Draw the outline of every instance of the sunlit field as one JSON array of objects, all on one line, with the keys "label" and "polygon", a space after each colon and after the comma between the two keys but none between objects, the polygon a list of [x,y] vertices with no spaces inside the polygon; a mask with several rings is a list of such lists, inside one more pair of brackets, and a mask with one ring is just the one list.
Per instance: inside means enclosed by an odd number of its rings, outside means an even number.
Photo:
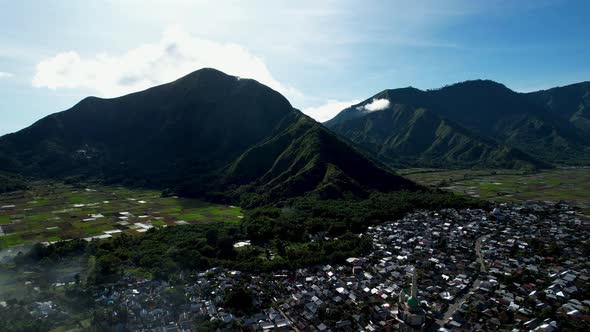
[{"label": "sunlit field", "polygon": [[577,206],[587,215],[590,211],[590,168],[560,168],[551,170],[546,170],[530,174],[515,170],[452,170],[412,169],[400,170],[398,173],[427,186],[438,187],[458,193],[489,200],[503,202],[520,202],[530,200],[550,201],[554,202],[567,201]]},{"label": "sunlit field", "polygon": [[242,215],[238,207],[211,204],[199,200],[174,197],[161,197],[160,192],[151,190],[133,190],[121,187],[108,187],[102,186],[78,187],[52,182],[37,182],[32,184],[29,190],[0,194],[0,248],[36,242],[52,242],[77,238],[107,238],[123,233],[131,235],[139,235],[152,227],[167,227],[185,224],[216,222],[238,223]]}]

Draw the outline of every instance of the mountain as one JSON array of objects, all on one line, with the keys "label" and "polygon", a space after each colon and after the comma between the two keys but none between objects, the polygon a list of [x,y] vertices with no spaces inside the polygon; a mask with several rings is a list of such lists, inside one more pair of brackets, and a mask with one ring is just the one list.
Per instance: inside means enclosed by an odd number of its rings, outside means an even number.
[{"label": "mountain", "polygon": [[[543,107],[529,96],[512,91],[503,85],[489,80],[478,80],[459,83],[435,90],[424,91],[413,88],[386,90],[354,106],[344,110],[324,125],[369,150],[381,160],[392,165],[403,164],[416,166],[493,167],[530,168],[546,167],[553,163],[590,163],[590,141],[586,135],[563,117]],[[377,110],[373,107],[377,102],[387,106]]]},{"label": "mountain", "polygon": [[590,81],[579,83],[566,86],[554,88],[535,92],[527,93],[526,96],[533,102],[559,117],[570,122],[574,126],[586,134],[590,136]]},{"label": "mountain", "polygon": [[202,69],[170,83],[114,99],[86,98],[69,110],[47,116],[26,129],[0,137],[0,170],[40,178],[59,178],[94,179],[106,182],[162,188],[172,188],[178,193],[233,200],[248,196],[265,202],[312,192],[328,197],[347,195],[361,195],[371,190],[392,190],[417,188],[415,184],[380,167],[320,125],[297,110],[279,93],[253,80],[234,77],[213,69]]},{"label": "mountain", "polygon": [[460,83],[437,90],[432,91],[433,98],[441,115],[456,121],[467,128],[494,139],[499,142],[512,146],[532,155],[548,163],[585,163],[590,161],[589,139],[568,122],[532,102],[524,95],[513,91],[501,84],[486,80],[478,80]]},{"label": "mountain", "polygon": [[396,167],[424,166],[433,167],[446,167],[450,165],[459,165],[463,167],[472,167],[484,165],[488,167],[517,168],[534,168],[542,164],[538,161],[516,149],[504,145],[500,145],[492,140],[481,137],[450,121],[442,118],[425,108],[415,108],[404,105],[396,104],[386,110],[372,113],[352,121],[345,121],[330,125],[332,130],[347,137],[386,163]]}]

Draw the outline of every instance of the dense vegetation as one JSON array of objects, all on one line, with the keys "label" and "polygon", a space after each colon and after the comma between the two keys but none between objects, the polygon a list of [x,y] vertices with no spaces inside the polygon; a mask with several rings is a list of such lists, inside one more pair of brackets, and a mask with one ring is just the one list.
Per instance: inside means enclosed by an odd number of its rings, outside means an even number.
[{"label": "dense vegetation", "polygon": [[[386,194],[376,193],[364,200],[319,200],[311,195],[289,200],[282,206],[259,207],[248,211],[243,223],[209,223],[152,229],[140,237],[123,235],[112,240],[87,242],[83,240],[60,242],[47,247],[36,245],[28,254],[19,256],[16,260],[20,266],[32,263],[51,264],[75,255],[87,255],[89,263],[88,285],[97,285],[116,280],[124,271],[142,272],[153,277],[168,280],[184,270],[203,270],[217,265],[245,271],[267,271],[300,267],[329,262],[342,262],[349,257],[361,255],[371,249],[371,239],[359,235],[370,225],[386,220],[390,220],[414,209],[432,209],[446,207],[485,207],[486,203],[459,197],[449,193],[430,191],[426,192],[402,192]],[[250,238],[252,245],[234,249],[234,242]]]},{"label": "dense vegetation", "polygon": [[[546,167],[550,164],[587,164],[590,160],[590,136],[587,131],[589,102],[587,83],[528,94],[517,93],[493,81],[478,80],[455,84],[436,90],[424,91],[412,88],[386,90],[357,105],[344,110],[326,124],[329,128],[353,141],[383,161],[395,166],[458,167],[505,167],[525,169]],[[376,99],[387,99],[391,105],[385,110],[369,112],[362,108]]]},{"label": "dense vegetation", "polygon": [[0,171],[0,193],[27,189],[28,187],[26,180],[20,177],[15,175],[2,173]]}]

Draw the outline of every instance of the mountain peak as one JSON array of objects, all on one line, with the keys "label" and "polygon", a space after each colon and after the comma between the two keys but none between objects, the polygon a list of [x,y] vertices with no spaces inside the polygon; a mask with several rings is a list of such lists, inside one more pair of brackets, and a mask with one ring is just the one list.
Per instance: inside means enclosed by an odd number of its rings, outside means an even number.
[{"label": "mountain peak", "polygon": [[505,90],[512,91],[503,84],[497,82],[492,80],[486,79],[478,79],[474,80],[469,80],[457,83],[443,87],[438,90],[453,89],[458,89],[462,88],[473,89],[500,90]]},{"label": "mountain peak", "polygon": [[212,68],[205,67],[194,71],[180,78],[172,83],[193,84],[216,84],[216,82],[230,82],[239,80],[239,77],[229,75],[219,70]]},{"label": "mountain peak", "polygon": [[198,69],[180,78],[181,80],[185,78],[199,78],[203,77],[208,78],[217,78],[232,77],[236,77],[227,74],[222,71],[219,70],[211,67],[203,67],[205,68]]},{"label": "mountain peak", "polygon": [[182,77],[174,82],[190,82],[204,84],[214,84],[224,82],[227,84],[237,83],[239,82],[243,84],[253,84],[258,85],[267,89],[272,90],[271,88],[259,82],[255,79],[231,75],[217,69],[208,67],[206,67],[194,71]]}]

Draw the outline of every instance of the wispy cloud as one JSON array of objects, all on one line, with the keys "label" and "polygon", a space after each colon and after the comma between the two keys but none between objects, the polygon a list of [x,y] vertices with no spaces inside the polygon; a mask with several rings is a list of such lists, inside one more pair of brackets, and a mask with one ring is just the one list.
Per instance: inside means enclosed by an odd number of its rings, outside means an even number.
[{"label": "wispy cloud", "polygon": [[278,81],[270,72],[263,60],[239,45],[196,38],[179,27],[171,27],[166,29],[157,43],[139,45],[121,54],[100,53],[94,56],[85,58],[75,51],[66,51],[41,61],[37,64],[36,73],[32,81],[33,87],[54,89],[71,88],[78,88],[94,90],[101,96],[112,97],[141,90],[159,84],[171,81],[200,68],[213,67],[229,74],[258,80],[290,98],[301,98],[302,93],[294,87]]},{"label": "wispy cloud", "polygon": [[10,78],[14,76],[12,73],[0,71],[0,79],[5,79]]},{"label": "wispy cloud", "polygon": [[313,107],[303,108],[302,112],[319,122],[324,122],[331,119],[335,116],[341,111],[351,106],[360,102],[359,100],[342,101],[336,100],[329,100],[324,104],[319,106]]},{"label": "wispy cloud", "polygon": [[385,99],[373,99],[370,103],[360,106],[357,107],[358,110],[370,112],[378,111],[383,110],[389,108],[390,104],[389,100]]}]

